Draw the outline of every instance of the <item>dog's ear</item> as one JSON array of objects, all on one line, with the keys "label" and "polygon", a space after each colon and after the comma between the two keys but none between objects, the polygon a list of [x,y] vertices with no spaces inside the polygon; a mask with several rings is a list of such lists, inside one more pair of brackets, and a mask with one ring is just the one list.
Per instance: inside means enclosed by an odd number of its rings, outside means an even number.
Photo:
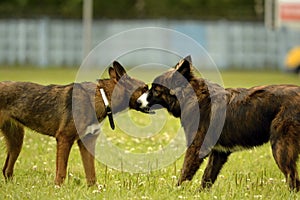
[{"label": "dog's ear", "polygon": [[177,72],[178,72],[188,80],[190,80],[190,79],[192,76],[191,72],[192,68],[191,58],[192,57],[188,56],[187,57],[183,59],[180,61],[179,62],[176,67]]},{"label": "dog's ear", "polygon": [[175,66],[176,67],[174,67],[177,71],[178,69],[182,64],[185,60],[186,61],[190,63],[191,66],[192,64],[192,60],[191,55],[189,55],[179,61]]},{"label": "dog's ear", "polygon": [[184,60],[186,60],[190,62],[191,65],[192,63],[192,59],[191,55],[189,55],[185,57]]},{"label": "dog's ear", "polygon": [[109,67],[109,73],[110,79],[114,80],[116,83],[118,81],[116,72],[114,68],[113,67]]},{"label": "dog's ear", "polygon": [[116,61],[113,62],[113,67],[115,70],[117,76],[117,80],[119,80],[122,76],[126,74],[126,71],[120,63]]}]

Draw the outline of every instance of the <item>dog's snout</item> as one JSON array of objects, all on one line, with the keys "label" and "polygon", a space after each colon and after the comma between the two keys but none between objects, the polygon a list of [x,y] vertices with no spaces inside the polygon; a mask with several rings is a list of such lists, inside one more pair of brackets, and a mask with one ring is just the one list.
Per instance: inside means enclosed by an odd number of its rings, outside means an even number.
[{"label": "dog's snout", "polygon": [[143,93],[137,100],[137,103],[140,104],[140,108],[144,108],[148,106],[148,100],[147,102],[148,92]]}]

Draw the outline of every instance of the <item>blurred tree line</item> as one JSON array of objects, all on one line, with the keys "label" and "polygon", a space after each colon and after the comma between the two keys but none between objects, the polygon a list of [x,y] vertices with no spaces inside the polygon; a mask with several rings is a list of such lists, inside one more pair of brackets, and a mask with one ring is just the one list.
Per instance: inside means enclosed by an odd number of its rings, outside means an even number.
[{"label": "blurred tree line", "polygon": [[[252,21],[263,20],[263,12],[264,0],[94,0],[93,14],[94,18],[101,19],[155,19],[160,18],[171,19],[190,19],[213,20],[217,19],[238,20],[250,20]],[[55,18],[81,18],[82,14],[82,6],[83,0],[0,0],[0,18],[32,18],[44,16]]]}]

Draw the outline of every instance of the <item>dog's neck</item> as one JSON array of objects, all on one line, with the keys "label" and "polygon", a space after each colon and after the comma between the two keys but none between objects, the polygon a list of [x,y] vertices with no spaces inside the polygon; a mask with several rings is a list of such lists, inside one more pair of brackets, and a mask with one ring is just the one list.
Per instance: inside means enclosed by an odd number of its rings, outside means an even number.
[{"label": "dog's neck", "polygon": [[116,84],[115,83],[113,80],[109,79],[102,79],[104,80],[99,80],[98,82],[97,89],[97,91],[98,89],[97,94],[99,90],[100,92],[101,87],[104,90],[108,100],[111,105],[111,101],[112,93]]},{"label": "dog's neck", "polygon": [[[113,111],[113,113],[117,113],[122,111],[126,109],[128,106],[128,104],[125,105],[123,99],[127,99],[126,98],[124,95],[127,93],[124,91],[119,90],[119,88],[115,82],[114,80],[108,79],[98,80],[97,91],[97,96],[101,98],[101,100],[99,101],[103,102],[100,92],[100,88],[102,88],[104,91],[107,97],[109,103]],[[114,101],[112,106],[112,96],[114,95]],[[101,104],[104,105],[103,103]],[[116,88],[117,86],[118,88]],[[115,91],[113,90],[117,90]],[[114,94],[112,93],[114,92]]]}]

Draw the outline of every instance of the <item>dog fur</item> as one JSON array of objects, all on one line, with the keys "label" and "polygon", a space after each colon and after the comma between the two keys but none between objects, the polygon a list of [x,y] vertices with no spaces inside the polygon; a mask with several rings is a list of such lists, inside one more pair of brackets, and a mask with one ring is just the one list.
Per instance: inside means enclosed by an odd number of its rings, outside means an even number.
[{"label": "dog fur", "polygon": [[[147,100],[144,103],[139,97],[138,101],[146,111],[155,104],[159,104],[166,108],[173,116],[181,118],[181,122],[185,131],[188,145],[185,156],[182,170],[178,185],[187,180],[191,180],[205,157],[209,157],[208,162],[202,178],[201,188],[210,188],[215,181],[222,167],[226,162],[230,154],[235,151],[259,146],[270,141],[272,149],[273,156],[279,168],[285,176],[290,189],[295,191],[299,191],[300,185],[296,164],[300,150],[300,87],[295,85],[269,85],[254,87],[249,89],[241,88],[231,88],[225,89],[216,84],[195,76],[192,72],[192,64],[189,56],[179,62],[174,68],[157,77],[153,82],[150,90],[142,98]],[[210,124],[214,130],[221,133],[208,134]],[[197,127],[194,132],[190,127],[195,125],[197,123]],[[195,121],[196,115],[200,115],[199,119]],[[198,113],[194,113],[196,109]]]},{"label": "dog fur", "polygon": [[[14,165],[18,157],[22,147],[24,134],[24,126],[42,134],[51,136],[56,138],[57,143],[56,162],[56,170],[55,185],[61,185],[66,177],[66,173],[69,154],[73,143],[77,140],[81,155],[88,185],[94,185],[96,181],[94,158],[96,139],[99,134],[99,130],[98,125],[107,115],[105,106],[102,98],[99,89],[103,88],[107,96],[114,113],[119,112],[129,107],[138,109],[136,101],[139,96],[148,89],[147,85],[141,81],[134,79],[127,75],[125,70],[116,60],[109,69],[110,78],[99,80],[95,83],[90,82],[78,83],[72,83],[68,85],[51,85],[45,86],[34,83],[26,82],[0,82],[0,128],[5,138],[7,150],[7,157],[3,169],[3,174],[6,179],[10,179],[13,175]],[[111,105],[111,98],[114,91],[114,96],[113,105]],[[122,100],[127,98],[129,99],[129,104]],[[74,120],[75,116],[77,121]],[[76,92],[72,92],[76,89]]]}]

